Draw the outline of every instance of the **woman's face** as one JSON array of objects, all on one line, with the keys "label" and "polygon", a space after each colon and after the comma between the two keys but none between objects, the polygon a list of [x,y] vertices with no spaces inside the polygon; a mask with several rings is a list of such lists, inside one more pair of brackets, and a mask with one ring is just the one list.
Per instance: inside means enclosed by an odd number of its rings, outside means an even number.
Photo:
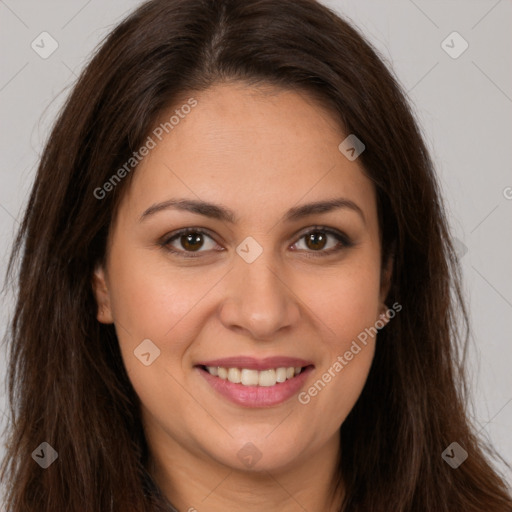
[{"label": "woman's face", "polygon": [[[357,160],[351,161],[337,148],[346,137],[329,113],[307,96],[292,92],[224,84],[193,96],[197,103],[192,109],[182,109],[180,119],[156,144],[140,164],[122,200],[111,231],[105,268],[97,268],[94,283],[101,323],[114,322],[126,371],[141,401],[143,420],[150,447],[163,459],[179,452],[207,463],[219,463],[238,469],[283,469],[308,460],[325,449],[336,453],[339,428],[361,394],[373,358],[375,338],[361,333],[374,326],[382,312],[388,279],[381,278],[380,249],[375,189]],[[336,207],[310,207],[310,204],[339,201]],[[176,235],[182,228],[192,228],[189,234]],[[161,118],[168,121],[174,110]]]}]

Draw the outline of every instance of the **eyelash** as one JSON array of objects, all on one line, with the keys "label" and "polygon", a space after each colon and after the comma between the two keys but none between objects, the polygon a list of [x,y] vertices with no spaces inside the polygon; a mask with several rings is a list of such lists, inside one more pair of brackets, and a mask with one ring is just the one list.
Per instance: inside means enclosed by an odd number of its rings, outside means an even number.
[{"label": "eyelash", "polygon": [[[311,258],[326,257],[339,252],[344,249],[352,247],[354,244],[346,235],[333,229],[322,226],[315,226],[300,235],[296,243],[304,238],[308,235],[319,232],[331,235],[338,240],[338,245],[327,250],[320,250],[316,251],[310,250],[306,252],[305,256]],[[215,241],[208,231],[200,228],[183,228],[165,237],[160,244],[164,249],[180,257],[187,258],[196,258],[201,257],[201,252],[208,252],[206,251],[199,251],[193,252],[191,251],[177,250],[170,246],[173,241],[184,235],[192,233],[205,235]],[[312,252],[314,255],[307,254]]]}]

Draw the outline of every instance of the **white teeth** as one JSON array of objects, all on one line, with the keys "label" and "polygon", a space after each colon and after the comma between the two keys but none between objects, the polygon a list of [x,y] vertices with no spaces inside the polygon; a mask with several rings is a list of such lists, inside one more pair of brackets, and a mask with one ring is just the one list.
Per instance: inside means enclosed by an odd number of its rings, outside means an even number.
[{"label": "white teeth", "polygon": [[208,366],[206,368],[209,373],[222,379],[227,380],[233,383],[240,383],[246,386],[257,386],[268,387],[276,385],[278,383],[282,383],[300,373],[302,369],[301,367],[281,367],[273,369],[269,369],[261,371],[250,369],[229,368]]},{"label": "white teeth", "polygon": [[241,372],[241,383],[246,386],[254,386],[258,385],[259,378],[258,377],[258,373],[260,373],[256,370],[248,369],[242,369]]},{"label": "white teeth", "polygon": [[240,383],[241,381],[241,371],[237,368],[229,368],[227,372],[227,380],[228,380],[233,383]]},{"label": "white teeth", "polygon": [[258,382],[259,386],[263,386],[267,387],[272,386],[276,384],[276,372],[273,368],[268,370],[260,371],[259,374],[259,380]]},{"label": "white teeth", "polygon": [[276,381],[280,383],[285,382],[287,378],[287,375],[286,368],[282,367],[276,370]]}]

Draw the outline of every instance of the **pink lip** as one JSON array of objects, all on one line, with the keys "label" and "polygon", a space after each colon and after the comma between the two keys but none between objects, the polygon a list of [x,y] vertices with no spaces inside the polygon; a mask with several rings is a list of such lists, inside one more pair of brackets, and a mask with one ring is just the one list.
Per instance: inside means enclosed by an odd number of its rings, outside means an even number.
[{"label": "pink lip", "polygon": [[273,368],[286,367],[303,367],[312,365],[312,362],[301,359],[282,356],[275,356],[262,359],[258,359],[247,356],[239,356],[199,362],[196,366],[215,366],[227,368],[242,368],[258,370],[260,371]]},{"label": "pink lip", "polygon": [[[221,395],[236,405],[255,408],[260,407],[269,407],[279,405],[297,394],[313,369],[312,365],[306,367],[301,373],[293,378],[269,387],[257,386],[247,386],[240,384],[235,384],[212,375],[206,370],[201,367],[195,368],[211,387]],[[230,367],[237,367],[230,363]],[[294,366],[293,364],[285,365],[284,366]],[[217,366],[213,364],[207,366]],[[241,367],[248,368],[246,365]]]}]

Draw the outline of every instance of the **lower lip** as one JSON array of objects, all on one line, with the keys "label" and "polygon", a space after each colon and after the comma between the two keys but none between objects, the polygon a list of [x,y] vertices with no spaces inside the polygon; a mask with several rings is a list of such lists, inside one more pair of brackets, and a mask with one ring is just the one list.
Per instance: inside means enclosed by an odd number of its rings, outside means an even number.
[{"label": "lower lip", "polygon": [[308,365],[299,375],[287,380],[283,383],[278,383],[273,386],[247,386],[231,382],[212,375],[207,371],[200,367],[196,367],[199,372],[208,383],[220,394],[232,402],[238,405],[248,407],[268,407],[278,405],[289,399],[297,393],[303,385],[313,367]]}]

